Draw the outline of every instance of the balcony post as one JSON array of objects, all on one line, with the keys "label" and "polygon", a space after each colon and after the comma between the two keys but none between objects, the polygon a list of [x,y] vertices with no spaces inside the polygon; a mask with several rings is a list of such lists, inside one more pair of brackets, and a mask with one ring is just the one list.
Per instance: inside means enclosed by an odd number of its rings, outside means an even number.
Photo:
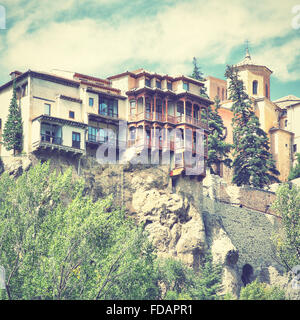
[{"label": "balcony post", "polygon": [[165,102],[166,100],[166,118],[165,118],[167,122],[168,120],[168,99],[166,98]]},{"label": "balcony post", "polygon": [[195,124],[194,121],[195,123],[194,118],[194,103],[192,103],[192,107],[191,114],[192,123]]},{"label": "balcony post", "polygon": [[185,123],[186,121],[186,100],[184,97],[184,119],[183,119]]}]

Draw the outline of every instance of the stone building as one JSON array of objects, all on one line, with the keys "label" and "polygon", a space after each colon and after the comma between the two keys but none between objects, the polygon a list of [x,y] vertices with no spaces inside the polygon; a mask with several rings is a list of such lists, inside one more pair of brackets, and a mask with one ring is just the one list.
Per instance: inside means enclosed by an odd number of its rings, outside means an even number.
[{"label": "stone building", "polygon": [[[270,100],[270,78],[272,71],[266,66],[256,64],[252,59],[247,48],[245,58],[235,65],[238,71],[240,78],[244,84],[246,93],[248,94],[253,103],[256,114],[260,121],[261,128],[268,134],[270,141],[270,148],[277,167],[280,173],[279,180],[286,181],[295,158],[295,153],[300,142],[299,140],[300,132],[298,132],[297,123],[300,119],[300,99],[294,96],[289,96],[273,101]],[[218,95],[221,99],[221,103],[220,114],[227,129],[226,142],[233,143],[232,128],[232,122],[233,114],[231,110],[232,101],[226,100],[229,96],[227,89],[229,84],[224,80],[212,77],[208,77],[206,81],[206,85],[210,99],[214,99]],[[220,175],[230,181],[232,172],[224,167],[220,167]],[[223,93],[227,93],[227,97]]]},{"label": "stone building", "polygon": [[[195,159],[193,164],[204,164],[202,170],[194,173],[205,177],[205,169],[204,158],[207,154],[208,115],[207,107],[214,102],[200,95],[200,88],[205,85],[201,82],[185,76],[174,77],[148,72],[143,69],[131,72],[127,72],[103,79],[74,72],[59,70],[44,72],[29,70],[23,73],[18,71],[11,72],[11,80],[0,87],[0,137],[8,115],[13,83],[14,79],[16,83],[18,103],[21,109],[23,125],[23,153],[28,154],[41,151],[48,152],[56,152],[79,158],[83,155],[96,157],[100,146],[108,146],[108,154],[112,148],[115,153],[114,160],[120,161],[130,147],[135,157],[143,151],[146,155],[146,160],[150,159],[154,149],[157,155],[157,161],[161,164],[164,153],[169,153],[168,161],[173,175],[181,174],[191,164],[187,162],[187,155]],[[12,151],[7,151],[3,145],[0,148],[0,157],[7,157],[12,155]],[[203,146],[202,159],[195,157],[196,151]],[[201,129],[203,139],[199,140],[196,136],[197,129]],[[206,114],[205,119],[201,119],[202,114]]]}]

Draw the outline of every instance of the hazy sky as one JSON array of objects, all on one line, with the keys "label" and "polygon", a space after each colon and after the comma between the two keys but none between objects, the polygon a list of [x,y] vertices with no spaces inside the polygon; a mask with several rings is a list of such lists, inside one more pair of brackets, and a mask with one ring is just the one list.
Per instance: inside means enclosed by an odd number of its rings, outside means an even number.
[{"label": "hazy sky", "polygon": [[184,74],[189,75],[192,71],[192,58],[196,56],[204,74],[224,78],[225,65],[239,62],[245,56],[245,39],[250,40],[250,52],[253,60],[270,68],[273,72],[271,83],[271,100],[290,94],[300,97],[300,29],[292,28],[292,21],[296,16],[291,9],[296,5],[300,5],[300,0],[265,0],[261,1],[209,0],[81,0],[8,0],[0,1],[6,10],[6,30],[0,30],[0,84],[9,80],[9,73],[13,70],[25,71],[29,69],[48,71],[55,68],[80,72],[104,78],[114,74],[143,67],[148,70],[159,73],[166,73],[171,75]]}]

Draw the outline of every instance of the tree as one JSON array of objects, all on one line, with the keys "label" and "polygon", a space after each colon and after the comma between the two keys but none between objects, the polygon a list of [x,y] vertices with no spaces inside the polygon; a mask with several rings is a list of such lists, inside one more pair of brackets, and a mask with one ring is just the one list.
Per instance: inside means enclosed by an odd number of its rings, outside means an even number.
[{"label": "tree", "polygon": [[129,218],[125,218],[124,211],[114,207],[111,198],[97,200],[93,202],[91,197],[85,194],[85,186],[82,180],[72,181],[72,174],[71,169],[59,175],[54,172],[50,173],[49,163],[38,165],[26,172],[16,180],[11,177],[6,172],[0,176],[0,264],[6,269],[6,291],[0,290],[0,298],[5,299],[156,299],[159,293],[156,281],[155,256],[151,245],[141,228],[135,226]]},{"label": "tree", "polygon": [[212,263],[212,259],[210,255],[207,255],[200,272],[195,272],[193,269],[186,266],[180,261],[172,259],[167,259],[160,264],[159,269],[160,281],[163,282],[166,289],[166,294],[163,298],[167,300],[216,300],[222,298],[217,294],[221,288],[221,275],[222,273],[220,265],[216,265]]},{"label": "tree", "polygon": [[23,126],[22,121],[21,110],[19,106],[17,101],[16,88],[16,84],[14,79],[13,86],[13,93],[9,108],[9,113],[4,127],[3,136],[2,134],[3,139],[3,143],[5,147],[8,151],[13,150],[15,156],[17,152],[21,152],[23,144]]},{"label": "tree", "polygon": [[273,204],[273,208],[282,218],[283,233],[275,235],[275,242],[278,256],[280,260],[285,267],[287,271],[291,271],[293,267],[300,264],[300,193],[300,188],[295,185],[291,185],[286,183],[279,187],[276,193],[276,199]]},{"label": "tree", "polygon": [[269,140],[267,134],[260,127],[259,119],[255,114],[251,101],[245,91],[243,81],[239,79],[237,69],[231,66],[227,66],[225,75],[230,81],[229,90],[230,94],[230,98],[233,102],[232,106],[233,116],[232,122],[233,130],[233,142],[234,146],[233,161],[233,183],[238,186],[245,185],[250,185],[254,187],[262,188],[270,183],[279,182],[277,175],[280,174],[276,168],[274,161],[270,152]]},{"label": "tree", "polygon": [[[230,168],[232,160],[228,156],[232,147],[232,145],[225,142],[226,135],[224,134],[226,129],[223,122],[222,118],[219,114],[218,111],[220,107],[220,102],[219,97],[215,97],[215,105],[213,109],[209,104],[208,111],[209,117],[208,121],[210,133],[208,136],[208,155],[207,164],[210,169],[211,173],[218,174],[219,168],[222,163]],[[206,113],[203,113],[201,117],[206,118]]]},{"label": "tree", "polygon": [[267,285],[264,283],[260,283],[256,280],[241,289],[240,296],[240,300],[285,300],[285,292],[279,288],[275,286],[271,286]]},{"label": "tree", "polygon": [[300,177],[300,153],[296,153],[297,161],[297,163],[294,168],[292,168],[288,177],[288,179],[289,181]]},{"label": "tree", "polygon": [[[204,82],[205,80],[204,76],[203,78],[203,73],[201,71],[200,67],[198,65],[197,60],[194,56],[193,59],[193,71],[192,75],[190,75],[191,78]],[[209,98],[206,91],[207,91],[206,87],[204,86],[200,88],[200,94],[207,98]]]}]

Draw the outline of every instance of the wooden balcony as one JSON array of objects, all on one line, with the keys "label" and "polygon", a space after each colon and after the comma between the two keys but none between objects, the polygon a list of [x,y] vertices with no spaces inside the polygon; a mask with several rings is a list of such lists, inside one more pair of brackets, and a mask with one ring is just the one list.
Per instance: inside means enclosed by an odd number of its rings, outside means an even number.
[{"label": "wooden balcony", "polygon": [[208,125],[206,121],[204,120],[197,119],[187,115],[183,115],[183,114],[179,116],[166,115],[161,113],[156,112],[152,113],[148,112],[140,112],[140,113],[132,115],[129,116],[129,121],[131,122],[146,121],[155,121],[174,124],[189,124],[193,126],[207,130],[208,130]]},{"label": "wooden balcony", "polygon": [[46,134],[41,134],[40,140],[33,142],[32,147],[34,152],[35,151],[42,150],[49,151],[54,150],[76,154],[80,154],[85,155],[86,151],[82,149],[80,149],[80,141],[73,141],[73,142],[72,146],[69,146],[63,145],[63,141],[62,138],[58,137],[54,137]]}]

